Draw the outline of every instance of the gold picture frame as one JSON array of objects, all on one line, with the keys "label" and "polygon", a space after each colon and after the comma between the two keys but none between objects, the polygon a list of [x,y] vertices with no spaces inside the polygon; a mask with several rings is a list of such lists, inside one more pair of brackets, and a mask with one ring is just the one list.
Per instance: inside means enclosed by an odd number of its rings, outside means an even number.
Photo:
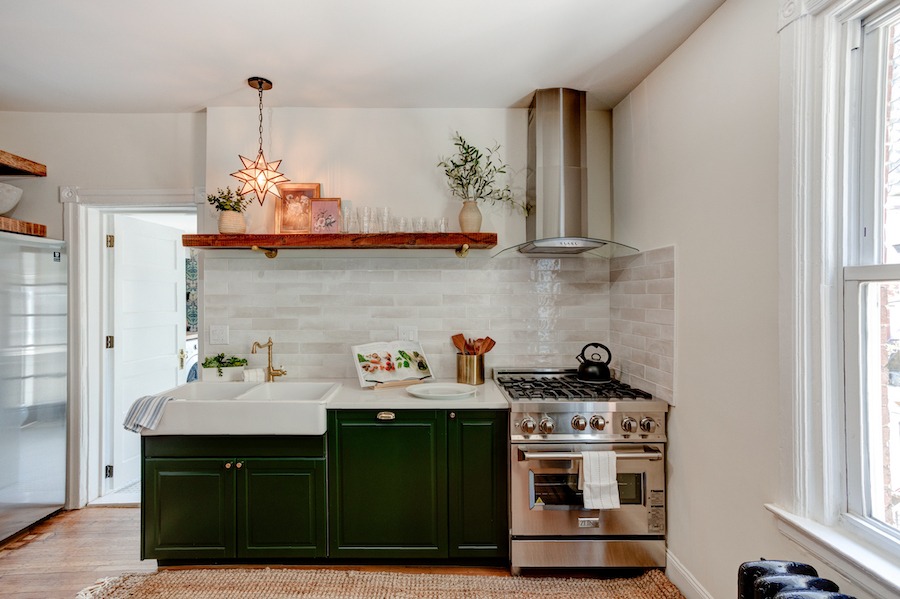
[{"label": "gold picture frame", "polygon": [[313,199],[319,198],[321,186],[319,183],[282,183],[277,185],[280,197],[276,199],[275,214],[275,234],[307,234],[311,232],[311,205]]}]

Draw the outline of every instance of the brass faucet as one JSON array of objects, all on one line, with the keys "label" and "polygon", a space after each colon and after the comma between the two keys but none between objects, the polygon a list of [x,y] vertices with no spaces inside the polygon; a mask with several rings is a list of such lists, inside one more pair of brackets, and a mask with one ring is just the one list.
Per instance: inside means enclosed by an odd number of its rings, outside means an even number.
[{"label": "brass faucet", "polygon": [[251,353],[256,354],[258,349],[265,347],[268,349],[268,364],[266,370],[266,382],[273,382],[276,377],[286,375],[286,371],[282,369],[277,369],[273,367],[273,341],[271,337],[269,337],[267,343],[254,342],[251,349]]}]

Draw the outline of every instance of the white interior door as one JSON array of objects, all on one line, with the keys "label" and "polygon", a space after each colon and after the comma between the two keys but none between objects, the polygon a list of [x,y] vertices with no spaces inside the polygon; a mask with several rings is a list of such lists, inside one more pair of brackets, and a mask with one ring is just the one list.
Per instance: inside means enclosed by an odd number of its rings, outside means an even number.
[{"label": "white interior door", "polygon": [[112,491],[126,486],[140,479],[140,436],[122,427],[128,408],[137,398],[166,390],[179,385],[180,364],[179,353],[185,346],[185,262],[181,238],[182,230],[119,215],[114,215],[113,292],[112,305],[114,345],[112,352],[113,403],[112,454],[113,475],[107,490]]}]

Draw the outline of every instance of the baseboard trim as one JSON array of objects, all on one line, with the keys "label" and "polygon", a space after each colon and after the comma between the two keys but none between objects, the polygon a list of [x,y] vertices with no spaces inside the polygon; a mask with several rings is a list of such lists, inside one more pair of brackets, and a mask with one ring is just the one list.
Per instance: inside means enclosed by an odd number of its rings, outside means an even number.
[{"label": "baseboard trim", "polygon": [[692,574],[671,552],[667,551],[667,560],[666,575],[687,599],[714,599],[714,597],[706,590]]}]

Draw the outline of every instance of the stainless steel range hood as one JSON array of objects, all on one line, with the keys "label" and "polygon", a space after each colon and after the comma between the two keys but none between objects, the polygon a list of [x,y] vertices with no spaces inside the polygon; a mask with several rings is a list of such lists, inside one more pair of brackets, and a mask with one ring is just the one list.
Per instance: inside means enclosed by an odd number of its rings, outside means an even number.
[{"label": "stainless steel range hood", "polygon": [[524,254],[574,254],[603,249],[605,255],[620,254],[618,250],[625,249],[630,253],[636,249],[607,241],[588,237],[587,144],[586,92],[563,88],[535,90],[528,114],[526,202],[530,209],[526,221],[526,242],[513,248]]}]

